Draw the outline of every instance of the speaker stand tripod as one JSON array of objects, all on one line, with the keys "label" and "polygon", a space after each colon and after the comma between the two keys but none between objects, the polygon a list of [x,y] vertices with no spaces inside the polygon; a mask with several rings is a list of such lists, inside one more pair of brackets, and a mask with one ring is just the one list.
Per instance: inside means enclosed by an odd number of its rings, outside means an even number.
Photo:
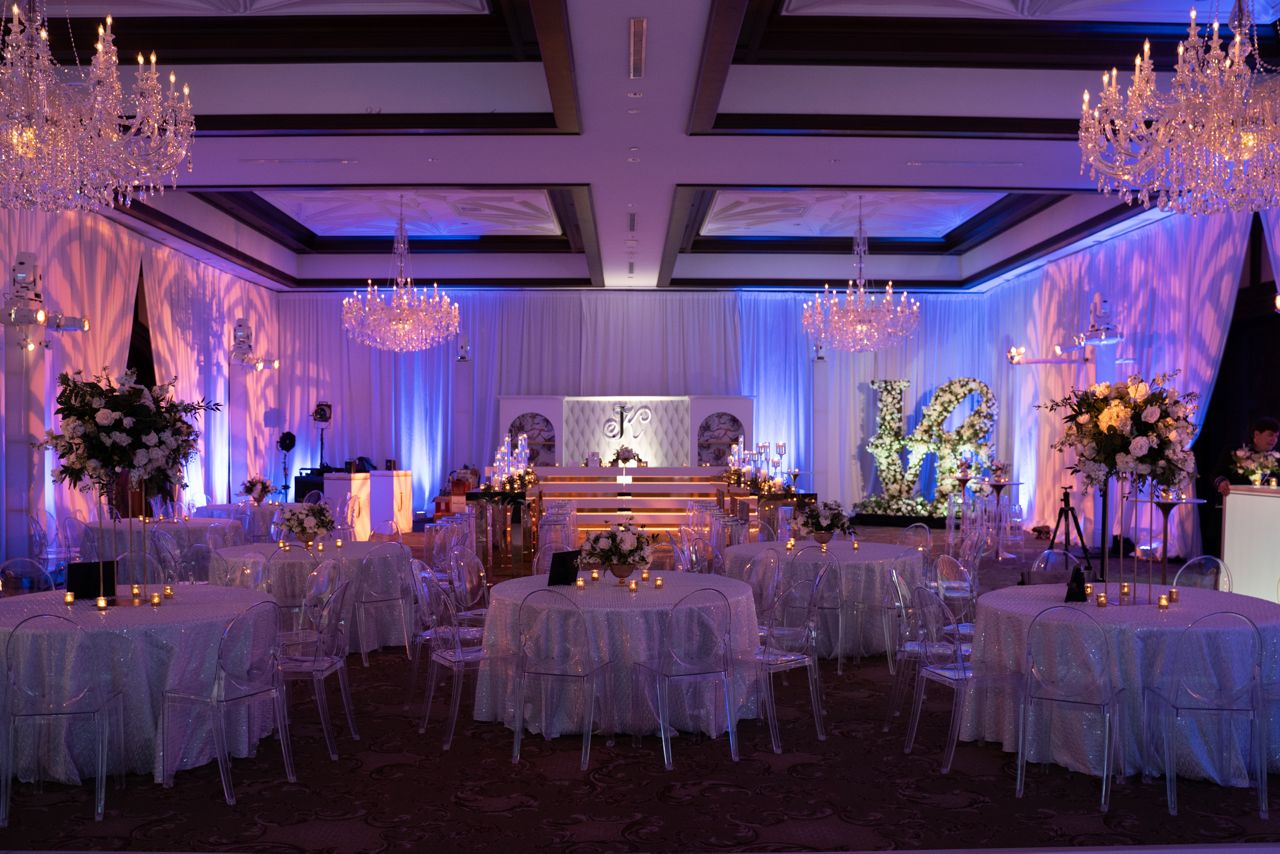
[{"label": "speaker stand tripod", "polygon": [[1082,527],[1074,508],[1071,503],[1070,487],[1062,487],[1062,497],[1055,524],[1050,540],[1050,550],[1054,550],[1059,530],[1063,532],[1064,542],[1063,551],[1070,552],[1070,535],[1072,527],[1076,532],[1081,545],[1082,555],[1087,569],[1092,571],[1092,566],[1086,539],[1083,533]]}]

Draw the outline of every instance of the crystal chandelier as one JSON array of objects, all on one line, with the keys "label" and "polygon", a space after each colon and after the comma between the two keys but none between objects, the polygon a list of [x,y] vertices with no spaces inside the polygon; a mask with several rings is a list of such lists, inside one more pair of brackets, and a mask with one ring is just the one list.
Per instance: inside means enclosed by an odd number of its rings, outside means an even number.
[{"label": "crystal chandelier", "polygon": [[1217,19],[1202,37],[1192,8],[1187,38],[1178,46],[1178,58],[1170,93],[1158,91],[1148,40],[1135,60],[1133,78],[1126,92],[1120,91],[1116,69],[1104,73],[1097,103],[1091,109],[1089,92],[1085,90],[1079,130],[1082,166],[1103,193],[1117,192],[1126,203],[1156,204],[1161,210],[1195,214],[1258,210],[1280,205],[1280,115],[1274,78],[1257,53],[1257,38],[1250,4],[1237,0],[1229,23],[1235,38],[1224,44]]},{"label": "crystal chandelier", "polygon": [[99,29],[94,58],[83,77],[58,66],[52,58],[42,0],[28,0],[27,12],[14,3],[3,39],[3,63],[0,67],[0,208],[50,211],[89,210],[122,204],[176,185],[178,166],[186,159],[194,129],[188,86],[176,89],[176,75],[170,74],[167,92],[160,84],[152,52],[149,67],[139,53],[131,115],[125,107],[110,16]]},{"label": "crystal chandelier", "polygon": [[864,272],[864,263],[868,248],[862,213],[862,198],[859,197],[858,231],[854,243],[857,279],[849,281],[843,300],[825,284],[823,293],[804,305],[802,319],[805,331],[814,339],[818,348],[829,346],[846,352],[870,352],[898,342],[914,332],[919,320],[919,302],[903,293],[898,301],[893,300],[893,282],[888,283],[882,296],[867,293]]},{"label": "crystal chandelier", "polygon": [[413,281],[407,274],[409,246],[403,215],[403,197],[393,248],[394,284],[389,293],[379,293],[370,280],[364,292],[357,291],[343,300],[343,323],[348,335],[356,341],[378,349],[405,352],[425,350],[455,336],[459,330],[459,308],[434,286],[430,296],[423,290],[414,288]]}]

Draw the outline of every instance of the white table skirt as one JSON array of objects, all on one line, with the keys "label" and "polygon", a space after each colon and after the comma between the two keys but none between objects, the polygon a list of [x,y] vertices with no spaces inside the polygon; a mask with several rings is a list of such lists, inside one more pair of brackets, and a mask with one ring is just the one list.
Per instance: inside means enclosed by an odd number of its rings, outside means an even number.
[{"label": "white table skirt", "polygon": [[[1153,742],[1158,748],[1145,757],[1141,742],[1143,688],[1157,686],[1166,656],[1171,654],[1182,630],[1199,617],[1217,611],[1234,611],[1252,618],[1263,637],[1263,681],[1280,680],[1280,605],[1257,598],[1202,589],[1181,589],[1181,601],[1162,614],[1154,605],[1096,607],[1093,603],[1076,605],[1100,623],[1111,650],[1113,685],[1124,687],[1119,725],[1124,773],[1163,774],[1163,755],[1158,736]],[[960,739],[999,742],[1005,751],[1016,752],[1020,695],[1025,665],[1027,631],[1033,618],[1045,608],[1064,603],[1064,584],[1006,588],[983,595],[978,602],[974,655],[976,681],[968,693]],[[1055,763],[1076,771],[1101,775],[1101,716],[1038,703],[1029,735],[1029,761]],[[1247,722],[1228,727],[1227,745],[1234,745],[1226,762],[1219,757],[1218,730],[1212,716],[1200,715],[1178,722],[1177,774],[1181,777],[1209,779],[1223,785],[1246,785]],[[1270,771],[1280,771],[1280,717],[1272,707],[1268,712],[1267,735]],[[1140,584],[1141,600],[1145,602],[1146,586]]]},{"label": "white table skirt", "polygon": [[[889,599],[892,570],[896,568],[912,588],[922,581],[923,555],[898,544],[860,542],[856,551],[851,541],[837,540],[828,544],[828,553],[838,562],[841,593],[844,601],[865,603],[861,629],[862,651],[868,654],[885,652],[882,608]],[[818,570],[814,553],[798,554],[803,549],[817,544],[806,540],[797,542],[790,556],[785,549],[785,542],[754,542],[729,547],[725,551],[726,575],[741,579],[748,562],[771,547],[779,553],[784,583],[815,580]],[[839,615],[823,612],[818,641],[819,656],[834,657]],[[847,629],[843,653],[847,656],[858,654],[858,637]]]},{"label": "white table skirt", "polygon": [[[331,548],[315,555],[318,560],[311,560],[303,547],[293,545],[286,559],[276,561],[269,576],[270,593],[283,608],[293,609],[300,607],[305,597],[308,575],[319,562],[330,558],[338,561],[340,578],[357,583],[362,562],[375,548],[387,544],[374,542],[345,543],[341,549]],[[214,552],[209,573],[210,585],[237,586],[237,577],[246,565],[265,565],[270,557],[278,551],[276,543],[259,543],[222,549]],[[385,646],[403,646],[404,640],[401,618],[396,607],[379,605],[373,609],[376,631],[370,639],[369,649],[362,650],[359,634],[354,625],[349,627],[348,634],[351,652],[367,652]],[[353,588],[350,601],[354,602],[356,592]]]},{"label": "white table skirt", "polygon": [[[593,630],[602,655],[611,662],[602,680],[594,728],[605,733],[656,734],[658,730],[653,679],[635,664],[657,657],[664,618],[682,597],[701,588],[712,588],[725,594],[731,609],[731,643],[737,656],[749,659],[758,642],[754,601],[749,587],[742,582],[713,575],[671,573],[664,575],[664,589],[655,590],[650,582],[634,595],[607,575],[578,592],[574,587],[555,587],[577,601]],[[483,642],[490,655],[514,657],[519,645],[519,607],[526,594],[546,586],[546,576],[532,576],[504,582],[493,587]],[[723,697],[709,686],[680,685],[677,681],[671,688],[672,725],[679,731],[701,731],[713,736],[727,731]],[[539,690],[528,690],[526,729],[551,737],[564,733],[581,732],[582,691],[566,682],[555,686],[552,708],[544,708]],[[514,668],[509,665],[493,668],[485,664],[478,679],[475,710],[476,720],[500,720],[510,727],[514,727]],[[739,719],[756,717],[755,672],[748,666],[736,671],[734,681]]]},{"label": "white table skirt", "polygon": [[[179,585],[175,597],[156,608],[121,604],[99,615],[92,601],[79,601],[69,609],[62,604],[62,590],[0,599],[0,650],[7,642],[12,628],[27,617],[47,612],[72,617],[87,633],[86,641],[93,645],[105,684],[123,694],[125,751],[122,757],[112,735],[108,762],[110,772],[149,773],[161,783],[161,757],[157,749],[165,686],[183,682],[197,672],[212,684],[221,636],[235,615],[268,598],[258,592],[197,585]],[[40,778],[73,784],[94,775],[94,734],[87,717],[72,722],[52,725],[40,759]],[[182,758],[176,770],[196,767],[215,760],[211,718],[186,706],[175,706],[178,721],[169,737],[170,750],[179,751]],[[252,755],[259,739],[273,731],[274,721],[270,701],[230,706],[227,717],[228,748],[235,757]],[[36,779],[37,745],[34,725],[23,725],[16,748],[17,777],[25,782]],[[122,586],[119,602],[128,602],[128,590]],[[65,678],[79,678],[85,674],[67,674]]]}]

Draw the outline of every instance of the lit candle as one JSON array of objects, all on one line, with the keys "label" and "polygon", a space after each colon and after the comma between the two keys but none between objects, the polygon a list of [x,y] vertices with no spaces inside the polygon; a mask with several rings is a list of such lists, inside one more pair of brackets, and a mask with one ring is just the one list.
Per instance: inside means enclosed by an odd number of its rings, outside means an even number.
[{"label": "lit candle", "polygon": [[1096,603],[1098,608],[1106,607],[1107,603],[1107,596],[1105,592],[1099,592],[1096,597]]},{"label": "lit candle", "polygon": [[575,585],[577,589],[581,590],[585,588],[585,580],[580,576],[576,578]]},{"label": "lit candle", "polygon": [[857,551],[860,547],[860,543],[856,540],[857,539],[853,540],[852,545],[853,550]]},{"label": "lit candle", "polygon": [[163,587],[163,598],[170,599],[174,598],[174,589],[172,584],[165,584]]},{"label": "lit candle", "polygon": [[317,542],[316,547],[318,552],[323,553],[324,549],[324,542]]},{"label": "lit candle", "polygon": [[1169,590],[1168,594],[1168,598],[1169,602],[1174,603],[1179,603],[1179,592],[1178,588],[1174,587]]},{"label": "lit candle", "polygon": [[592,581],[598,581],[600,577],[599,569],[592,569],[590,575]]},{"label": "lit candle", "polygon": [[139,584],[132,584],[130,589],[131,595],[135,599],[141,597],[141,588]]},{"label": "lit candle", "polygon": [[663,579],[661,576],[657,576],[654,581],[654,585],[655,589],[661,589],[663,586]]},{"label": "lit candle", "polygon": [[642,570],[640,578],[641,582],[647,583],[650,578],[649,570],[647,568]]},{"label": "lit candle", "polygon": [[637,580],[633,579],[629,581],[628,586],[629,591],[633,593],[638,591],[638,585]]},{"label": "lit candle", "polygon": [[1086,596],[1093,596],[1093,585],[1090,583],[1085,583],[1084,587],[1084,591]]},{"label": "lit candle", "polygon": [[789,538],[786,544],[786,550],[789,552],[793,550],[795,546],[795,538]]},{"label": "lit candle", "polygon": [[161,594],[157,592],[151,594],[150,599],[150,603],[153,608],[158,607],[161,603]]},{"label": "lit candle", "polygon": [[106,597],[100,596],[96,598],[95,604],[98,611],[106,612],[108,605]]},{"label": "lit candle", "polygon": [[69,590],[64,593],[64,603],[69,606],[73,604],[75,600],[75,593]]},{"label": "lit candle", "polygon": [[1129,596],[1131,591],[1130,584],[1127,582],[1121,582],[1120,587],[1120,593],[1121,597],[1125,597]]},{"label": "lit candle", "polygon": [[343,541],[340,537],[335,540],[335,547],[339,549],[343,548]]},{"label": "lit candle", "polygon": [[1168,610],[1169,604],[1169,599],[1167,595],[1161,594],[1158,598],[1157,605],[1159,610],[1163,611]]},{"label": "lit candle", "polygon": [[184,521],[188,521],[190,520],[190,516],[189,515],[184,513],[183,515],[183,519]]},{"label": "lit candle", "polygon": [[283,538],[277,541],[277,545],[279,549],[284,549],[286,546],[285,540]]}]

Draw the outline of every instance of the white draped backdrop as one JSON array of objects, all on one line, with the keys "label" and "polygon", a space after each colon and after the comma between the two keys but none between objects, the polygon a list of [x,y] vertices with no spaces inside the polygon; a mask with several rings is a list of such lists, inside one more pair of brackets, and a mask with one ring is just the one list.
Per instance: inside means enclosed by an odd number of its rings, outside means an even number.
[{"label": "white draped backdrop", "polygon": [[[319,463],[318,432],[309,415],[320,399],[334,403],[336,417],[326,436],[326,460],[335,464],[358,455],[395,459],[414,472],[415,506],[426,507],[449,469],[464,461],[483,467],[500,439],[496,399],[503,395],[750,395],[756,398],[756,439],[788,442],[791,463],[808,472],[816,460],[836,460],[836,499],[853,502],[874,489],[874,467],[862,447],[874,430],[876,398],[867,383],[876,378],[908,379],[908,431],[937,386],[954,377],[973,376],[991,384],[999,404],[995,454],[1014,463],[1029,521],[1051,521],[1060,485],[1067,482],[1061,458],[1047,447],[1061,432],[1054,418],[1032,407],[1082,382],[1180,369],[1179,388],[1207,395],[1211,391],[1229,323],[1248,237],[1248,216],[1168,217],[1025,272],[981,294],[923,294],[921,328],[907,345],[872,354],[832,354],[824,387],[813,388],[811,350],[799,324],[803,294],[747,289],[717,293],[453,289],[471,351],[475,388],[471,436],[450,435],[456,350],[448,346],[417,354],[391,354],[348,343],[340,324],[341,293],[274,293],[133,234],[97,216],[0,214],[0,258],[7,265],[19,248],[37,251],[44,269],[46,300],[52,307],[93,318],[89,335],[56,335],[35,383],[52,413],[57,372],[123,364],[139,268],[144,272],[158,376],[179,376],[179,394],[236,404],[206,422],[201,453],[189,471],[190,494],[223,500],[246,473],[282,474],[275,442],[282,429],[298,434],[289,472]],[[1106,297],[1127,340],[1097,366],[1011,366],[1003,355],[1013,343],[1044,354],[1084,327],[1093,293]],[[258,335],[258,351],[280,354],[283,370],[258,374],[227,362],[233,323],[245,317]],[[815,395],[831,403],[831,424],[810,425]],[[1174,548],[1195,547],[1194,514],[1187,513]],[[83,507],[83,499],[49,488],[49,506]],[[1280,229],[1276,217],[1266,217],[1269,235]],[[1114,365],[1114,354],[1133,361]]]}]

